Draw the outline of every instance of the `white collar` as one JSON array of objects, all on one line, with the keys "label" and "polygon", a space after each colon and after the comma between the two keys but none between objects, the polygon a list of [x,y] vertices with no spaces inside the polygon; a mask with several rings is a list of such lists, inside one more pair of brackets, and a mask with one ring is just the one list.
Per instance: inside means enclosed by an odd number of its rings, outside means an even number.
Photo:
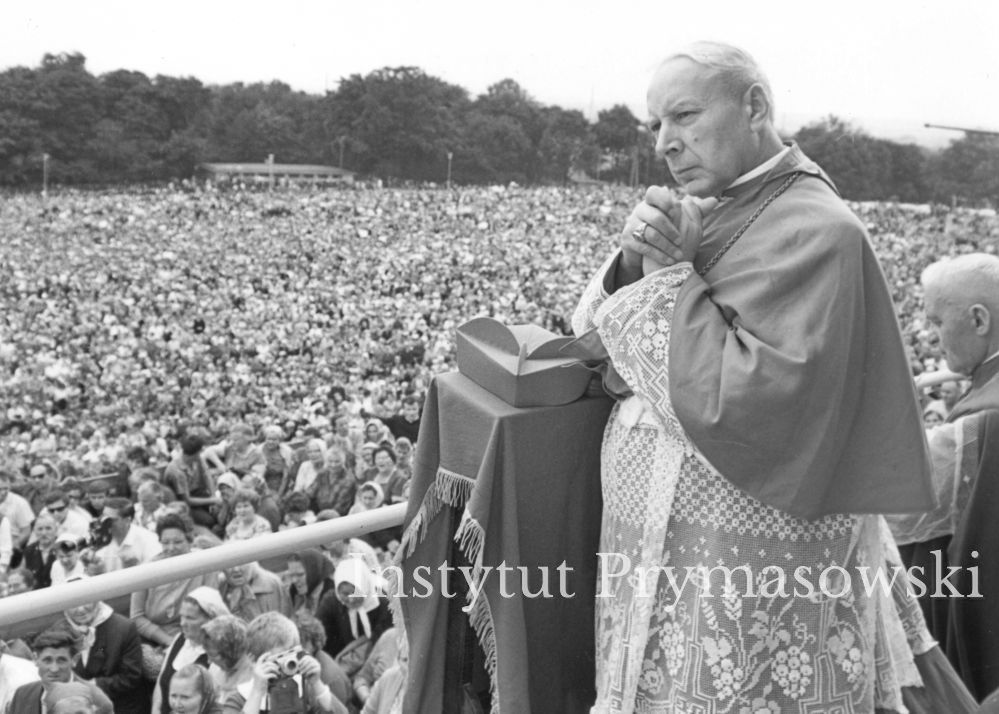
[{"label": "white collar", "polygon": [[753,169],[744,174],[739,177],[728,186],[726,190],[733,188],[761,175],[775,167],[791,150],[792,146],[784,146],[782,150]]}]

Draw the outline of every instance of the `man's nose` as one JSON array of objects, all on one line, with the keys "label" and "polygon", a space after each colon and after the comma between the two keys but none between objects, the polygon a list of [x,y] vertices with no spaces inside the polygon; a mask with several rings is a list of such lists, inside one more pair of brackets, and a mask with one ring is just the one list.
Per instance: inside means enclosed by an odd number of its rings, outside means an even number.
[{"label": "man's nose", "polygon": [[656,138],[655,153],[662,158],[668,158],[676,155],[682,150],[682,144],[675,132],[665,121],[660,128]]}]

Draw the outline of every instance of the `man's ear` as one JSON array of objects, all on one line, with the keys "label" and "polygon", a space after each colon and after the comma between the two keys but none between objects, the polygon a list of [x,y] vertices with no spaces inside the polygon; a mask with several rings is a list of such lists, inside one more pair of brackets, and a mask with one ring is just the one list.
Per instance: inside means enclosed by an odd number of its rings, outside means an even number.
[{"label": "man's ear", "polygon": [[987,307],[981,304],[974,304],[969,309],[976,334],[981,335],[988,335],[991,325],[991,316]]},{"label": "man's ear", "polygon": [[756,129],[761,128],[764,123],[771,119],[772,106],[767,94],[762,85],[758,83],[754,83],[745,91],[743,102],[752,128]]}]

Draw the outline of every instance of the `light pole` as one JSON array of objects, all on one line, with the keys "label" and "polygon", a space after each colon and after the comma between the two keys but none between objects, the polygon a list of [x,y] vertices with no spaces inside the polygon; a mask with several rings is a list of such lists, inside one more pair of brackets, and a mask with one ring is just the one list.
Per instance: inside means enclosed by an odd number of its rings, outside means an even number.
[{"label": "light pole", "polygon": [[453,155],[453,151],[448,151],[447,154],[448,163],[447,168],[447,189],[450,190],[451,186],[452,163]]},{"label": "light pole", "polygon": [[43,153],[43,189],[42,194],[43,198],[47,198],[47,193],[49,173],[49,163],[50,155],[47,153]]}]

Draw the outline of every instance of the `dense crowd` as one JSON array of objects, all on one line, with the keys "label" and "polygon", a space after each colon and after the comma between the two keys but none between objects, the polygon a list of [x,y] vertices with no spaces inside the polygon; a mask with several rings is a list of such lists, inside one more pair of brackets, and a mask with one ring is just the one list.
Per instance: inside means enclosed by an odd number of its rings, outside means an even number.
[{"label": "dense crowd", "polygon": [[[4,592],[15,593],[367,509],[406,500],[423,396],[434,374],[454,368],[454,327],[485,313],[508,323],[532,322],[563,333],[586,281],[616,243],[617,233],[641,192],[621,187],[430,189],[353,188],[270,192],[185,186],[138,192],[63,192],[51,197],[13,195],[0,204],[0,564]],[[170,706],[174,687],[200,704],[256,695],[245,687],[293,647],[302,645],[306,695],[339,712],[326,696],[360,710],[382,672],[398,659],[400,641],[383,597],[357,598],[397,546],[398,532],[388,531],[292,556],[281,577],[255,564],[134,594],[128,619],[99,604],[65,613],[66,642],[57,627],[32,643],[35,652],[92,651],[94,633],[111,621],[130,646],[112,680],[76,656],[79,677],[95,680],[119,712]],[[890,284],[915,375],[942,366],[923,316],[918,276],[925,266],[944,255],[999,249],[999,220],[989,212],[878,203],[852,205],[866,224]],[[399,687],[401,661],[383,689]]]}]

